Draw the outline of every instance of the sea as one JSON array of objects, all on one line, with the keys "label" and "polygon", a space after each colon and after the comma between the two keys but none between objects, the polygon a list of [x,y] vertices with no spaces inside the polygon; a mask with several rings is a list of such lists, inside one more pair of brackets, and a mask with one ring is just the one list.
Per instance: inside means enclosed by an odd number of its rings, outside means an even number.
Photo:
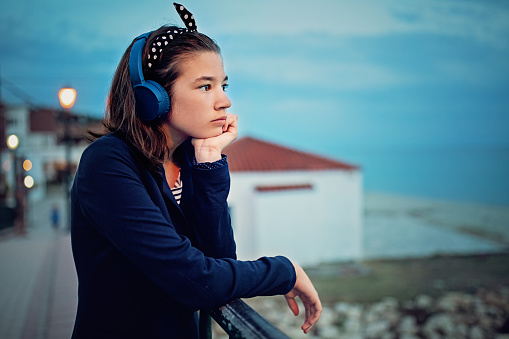
[{"label": "sea", "polygon": [[360,166],[363,174],[364,191],[377,191],[431,198],[478,203],[484,204],[509,206],[509,148],[480,148],[478,149],[449,149],[378,151],[365,151],[349,152],[342,156],[346,161]]}]

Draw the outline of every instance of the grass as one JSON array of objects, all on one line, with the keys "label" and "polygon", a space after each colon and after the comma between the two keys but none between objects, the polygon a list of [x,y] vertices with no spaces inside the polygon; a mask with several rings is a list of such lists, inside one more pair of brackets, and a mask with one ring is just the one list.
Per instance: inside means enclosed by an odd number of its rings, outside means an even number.
[{"label": "grass", "polygon": [[[493,289],[504,285],[509,287],[509,254],[500,254],[496,255],[456,256],[440,256],[422,259],[368,261],[357,264],[357,268],[351,269],[343,269],[349,264],[329,264],[321,266],[319,270],[312,270],[308,272],[323,302],[328,303],[340,301],[367,303],[378,301],[388,296],[393,297],[401,301],[411,299],[420,294],[426,294],[433,297],[437,297],[447,291],[453,291],[473,293],[479,288]],[[343,272],[343,274],[320,274],[321,271],[332,272]]]}]

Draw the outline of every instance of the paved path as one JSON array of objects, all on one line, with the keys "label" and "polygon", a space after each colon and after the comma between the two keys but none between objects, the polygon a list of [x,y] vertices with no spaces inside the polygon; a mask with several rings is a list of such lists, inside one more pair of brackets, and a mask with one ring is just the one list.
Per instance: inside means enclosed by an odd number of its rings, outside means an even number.
[{"label": "paved path", "polygon": [[54,204],[58,204],[64,210],[63,197],[54,195],[34,205],[28,213],[27,228],[26,236],[18,236],[12,232],[3,232],[0,236],[0,338],[18,339],[47,339],[70,338],[76,310],[77,300],[77,282],[71,250],[69,233],[62,230],[57,233],[51,228],[49,216],[50,207]]}]

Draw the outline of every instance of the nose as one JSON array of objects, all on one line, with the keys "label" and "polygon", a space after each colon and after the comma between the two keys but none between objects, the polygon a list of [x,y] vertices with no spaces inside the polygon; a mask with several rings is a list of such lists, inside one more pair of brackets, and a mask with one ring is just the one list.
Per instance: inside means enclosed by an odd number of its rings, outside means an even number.
[{"label": "nose", "polygon": [[217,99],[215,107],[216,110],[225,110],[230,107],[231,107],[231,102],[226,93],[222,90],[221,91]]}]

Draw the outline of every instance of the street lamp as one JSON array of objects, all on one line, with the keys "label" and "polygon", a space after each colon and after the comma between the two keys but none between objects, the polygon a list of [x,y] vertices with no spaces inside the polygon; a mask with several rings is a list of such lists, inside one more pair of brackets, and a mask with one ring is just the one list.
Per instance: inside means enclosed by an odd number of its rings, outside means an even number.
[{"label": "street lamp", "polygon": [[26,188],[32,188],[34,186],[35,182],[32,176],[28,175],[24,178],[24,184]]},{"label": "street lamp", "polygon": [[[30,175],[26,175],[24,178],[24,183],[25,187],[29,189],[33,187],[35,183],[35,182],[34,178]],[[27,160],[24,160],[22,165],[23,169],[27,172],[31,170],[32,168],[32,163],[29,159],[25,159]]]},{"label": "street lamp", "polygon": [[76,89],[68,87],[64,87],[59,90],[58,95],[61,106],[65,109],[71,109],[73,106],[75,102],[77,95]]},{"label": "street lamp", "polygon": [[17,135],[13,134],[12,134],[7,137],[6,143],[8,148],[11,152],[11,159],[7,161],[9,162],[5,164],[4,165],[4,169],[8,169],[13,168],[14,182],[14,186],[13,184],[15,195],[14,195],[16,198],[16,190],[18,182],[18,178],[17,174],[18,170],[16,160],[17,162],[17,151],[16,151],[19,145],[19,139]]},{"label": "street lamp", "polygon": [[28,172],[29,171],[32,169],[32,162],[28,159],[26,159],[23,163],[23,169]]},{"label": "street lamp", "polygon": [[23,182],[22,175],[20,169],[21,165],[20,160],[17,153],[17,149],[20,143],[17,135],[13,134],[8,137],[6,142],[8,147],[12,152],[14,176],[14,188],[15,210],[15,218],[14,223],[15,233],[22,235],[24,235],[26,231],[25,228],[25,190],[23,186]]},{"label": "street lamp", "polygon": [[7,145],[9,149],[14,150],[18,147],[19,143],[19,139],[16,135],[12,134],[7,139]]},{"label": "street lamp", "polygon": [[74,88],[64,87],[59,90],[58,95],[60,103],[65,113],[60,115],[62,121],[64,119],[64,133],[65,153],[66,163],[64,188],[67,196],[66,200],[67,204],[66,211],[67,209],[67,228],[70,229],[70,197],[71,161],[71,148],[70,123],[71,116],[70,111],[74,104],[77,96],[77,92]]}]

